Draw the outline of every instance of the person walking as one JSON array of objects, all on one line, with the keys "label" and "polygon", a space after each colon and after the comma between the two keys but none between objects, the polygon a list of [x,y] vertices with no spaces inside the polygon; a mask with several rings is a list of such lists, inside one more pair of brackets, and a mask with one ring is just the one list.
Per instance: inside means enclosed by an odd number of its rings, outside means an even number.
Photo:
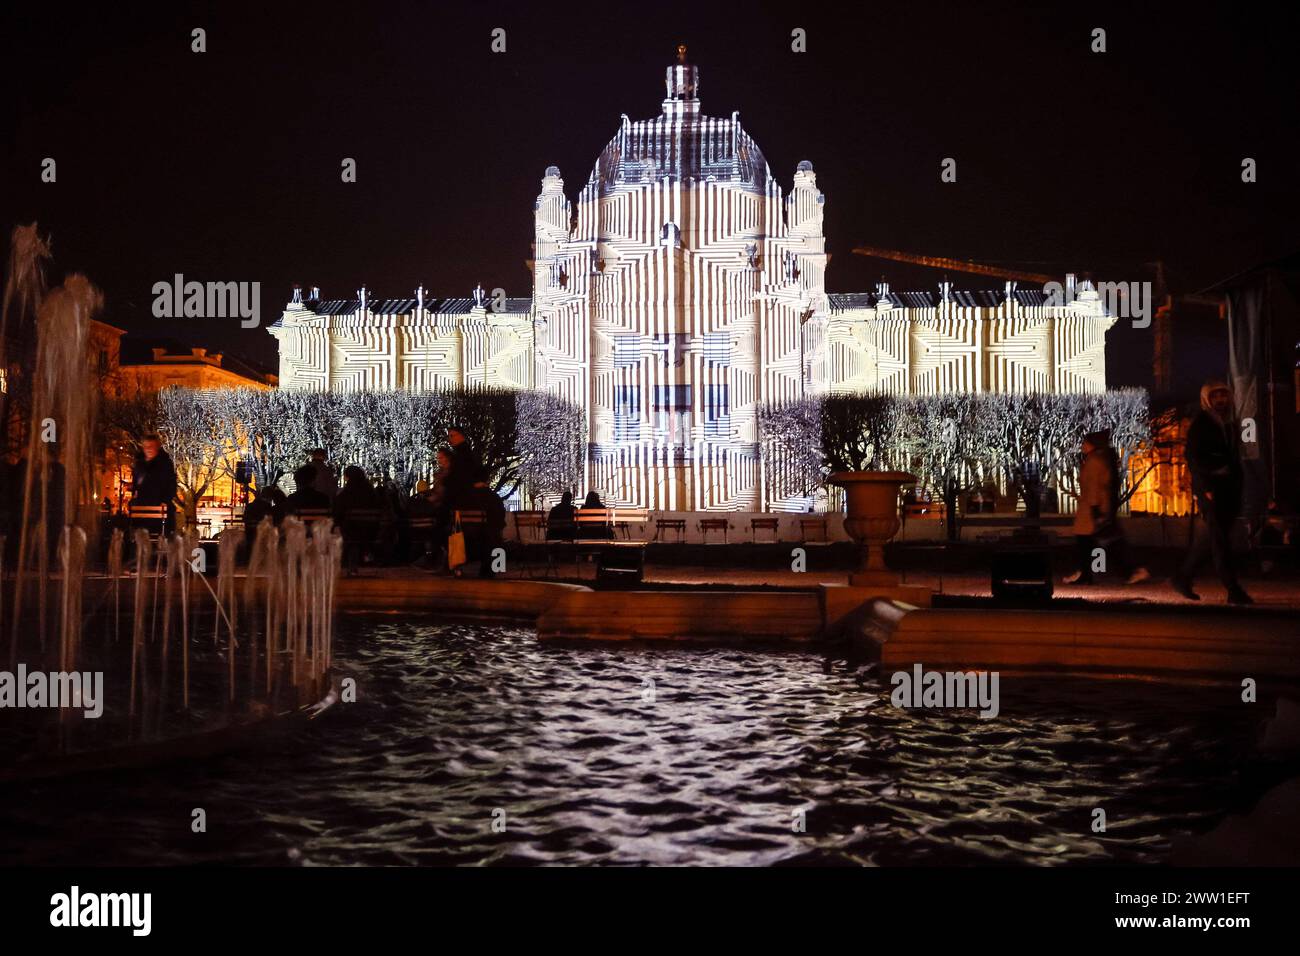
[{"label": "person walking", "polygon": [[495,550],[504,548],[504,532],[506,525],[506,509],[500,497],[486,482],[481,480],[474,483],[469,490],[467,498],[467,510],[478,510],[483,512],[483,522],[481,531],[470,550],[470,558],[477,557],[480,562],[479,578],[493,578],[497,574],[493,568]]},{"label": "person walking", "polygon": [[1082,444],[1082,463],[1079,476],[1080,492],[1073,527],[1075,538],[1078,569],[1063,579],[1065,584],[1094,584],[1093,566],[1098,548],[1102,551],[1103,570],[1112,569],[1124,576],[1127,584],[1135,584],[1150,578],[1149,572],[1143,567],[1134,568],[1129,561],[1127,543],[1118,519],[1120,477],[1117,454],[1110,444],[1110,433],[1104,429],[1085,435]]},{"label": "person walking", "polygon": [[1208,554],[1228,595],[1228,603],[1238,605],[1254,604],[1238,580],[1231,547],[1231,531],[1240,513],[1243,479],[1238,425],[1235,419],[1232,392],[1223,381],[1211,380],[1202,387],[1200,395],[1201,408],[1188,430],[1185,447],[1185,456],[1192,479],[1192,491],[1201,519],[1196,525],[1193,541],[1184,561],[1171,582],[1175,591],[1189,600],[1201,599],[1192,586],[1196,574]]}]

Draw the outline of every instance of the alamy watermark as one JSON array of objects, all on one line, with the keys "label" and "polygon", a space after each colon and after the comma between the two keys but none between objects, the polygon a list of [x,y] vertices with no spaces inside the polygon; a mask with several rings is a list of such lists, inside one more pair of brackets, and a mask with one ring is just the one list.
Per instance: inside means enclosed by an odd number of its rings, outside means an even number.
[{"label": "alamy watermark", "polygon": [[260,282],[209,282],[185,281],[183,274],[176,274],[171,282],[161,281],[154,284],[152,290],[155,297],[152,309],[154,316],[160,318],[240,318],[242,328],[254,328],[260,326]]},{"label": "alamy watermark", "polygon": [[130,928],[134,936],[149,936],[151,931],[152,894],[147,892],[115,893],[83,893],[77,885],[73,885],[68,893],[56,893],[51,898],[50,925],[57,928],[88,927],[92,928],[115,927]]},{"label": "alamy watermark", "polygon": [[16,672],[0,671],[0,708],[75,708],[83,710],[83,718],[98,719],[103,714],[103,672],[56,672],[28,671],[25,664],[19,664]]},{"label": "alamy watermark", "polygon": [[925,671],[921,663],[916,663],[911,671],[897,671],[891,677],[891,683],[894,687],[890,697],[892,705],[902,708],[980,708],[979,716],[984,719],[996,718],[1000,711],[999,686],[999,671],[957,672]]},{"label": "alamy watermark", "polygon": [[[1109,314],[1121,318],[1131,319],[1134,328],[1144,329],[1150,326],[1153,312],[1153,287],[1150,281],[1134,282],[1102,282],[1097,284],[1095,290],[1099,299]],[[1075,291],[1074,285],[1065,286],[1058,282],[1047,282],[1043,288],[1049,306],[1069,305],[1080,298],[1081,293]]]}]

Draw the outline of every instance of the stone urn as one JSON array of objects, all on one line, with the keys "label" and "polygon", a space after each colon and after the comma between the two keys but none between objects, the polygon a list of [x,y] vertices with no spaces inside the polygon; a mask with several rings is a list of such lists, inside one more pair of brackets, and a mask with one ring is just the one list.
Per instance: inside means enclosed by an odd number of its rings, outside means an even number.
[{"label": "stone urn", "polygon": [[844,471],[831,474],[828,481],[846,488],[847,516],[844,522],[844,529],[859,546],[859,560],[857,570],[849,576],[852,586],[897,586],[899,577],[885,566],[883,554],[884,545],[898,532],[900,525],[899,494],[902,485],[916,482],[916,477],[906,472],[890,471]]}]

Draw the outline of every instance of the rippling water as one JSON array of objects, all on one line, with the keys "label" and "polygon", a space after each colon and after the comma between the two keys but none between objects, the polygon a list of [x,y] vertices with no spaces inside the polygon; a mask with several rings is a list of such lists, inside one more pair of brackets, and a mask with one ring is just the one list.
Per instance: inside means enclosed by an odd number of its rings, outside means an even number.
[{"label": "rippling water", "polygon": [[[530,629],[480,624],[430,624],[410,619],[349,619],[339,642],[338,661],[358,681],[359,701],[342,705],[299,734],[253,752],[167,769],[102,774],[70,784],[29,784],[0,791],[0,863],[500,864],[551,863],[653,864],[1150,862],[1162,860],[1174,836],[1203,829],[1245,799],[1240,775],[1257,730],[1255,714],[1226,689],[1038,678],[1002,679],[1000,716],[984,721],[971,712],[906,711],[890,706],[887,685],[848,664],[803,652],[539,645]],[[1109,830],[1100,836],[1089,829],[1095,807],[1105,808]],[[208,832],[190,833],[191,811],[206,810]],[[803,811],[807,832],[795,832],[796,811]]]}]

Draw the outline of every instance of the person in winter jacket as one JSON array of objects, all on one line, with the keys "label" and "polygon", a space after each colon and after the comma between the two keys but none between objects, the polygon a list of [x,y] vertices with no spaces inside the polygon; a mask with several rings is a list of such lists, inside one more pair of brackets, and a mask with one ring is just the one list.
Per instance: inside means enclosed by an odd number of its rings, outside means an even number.
[{"label": "person in winter jacket", "polygon": [[1073,524],[1079,568],[1063,580],[1068,584],[1092,584],[1094,571],[1115,570],[1124,576],[1130,585],[1145,580],[1150,576],[1145,568],[1132,566],[1128,558],[1127,543],[1118,521],[1120,498],[1119,458],[1110,444],[1110,432],[1102,430],[1085,435],[1082,445],[1082,464],[1080,469],[1078,506]]},{"label": "person in winter jacket", "polygon": [[163,506],[167,507],[165,529],[169,534],[174,524],[175,512],[174,500],[177,493],[177,475],[172,459],[163,447],[161,439],[155,432],[143,435],[140,441],[140,451],[135,459],[132,470],[132,492],[131,505],[136,506]]},{"label": "person in winter jacket", "polygon": [[1243,484],[1239,427],[1235,418],[1232,392],[1224,382],[1211,380],[1201,388],[1200,409],[1187,432],[1185,456],[1192,479],[1192,490],[1200,517],[1189,552],[1172,581],[1173,588],[1186,599],[1199,600],[1199,596],[1192,588],[1194,577],[1207,556],[1211,557],[1230,604],[1250,604],[1254,602],[1238,581],[1230,542],[1232,529],[1240,513]]}]

